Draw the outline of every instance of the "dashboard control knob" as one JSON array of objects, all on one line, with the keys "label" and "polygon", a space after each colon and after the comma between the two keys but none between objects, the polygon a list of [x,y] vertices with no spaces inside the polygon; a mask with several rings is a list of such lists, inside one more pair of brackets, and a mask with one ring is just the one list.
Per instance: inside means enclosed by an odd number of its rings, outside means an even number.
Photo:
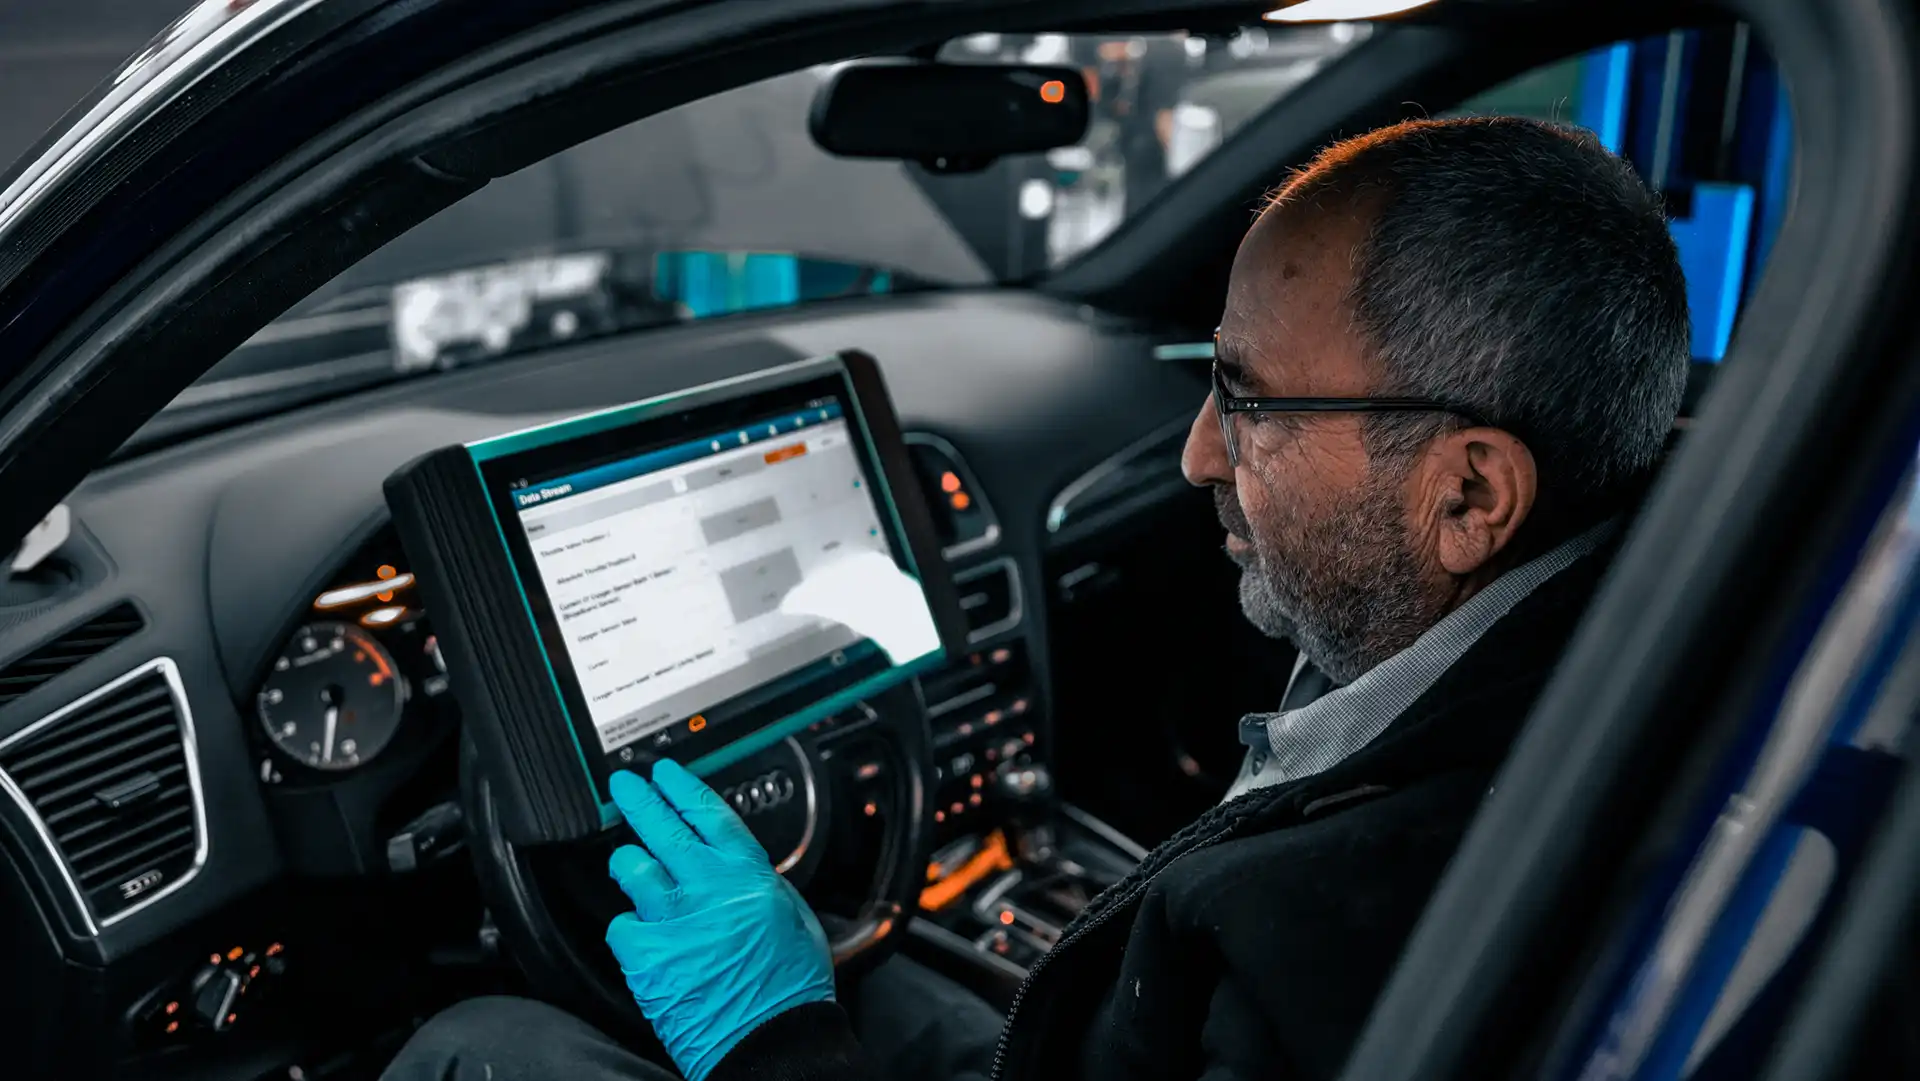
[{"label": "dashboard control knob", "polygon": [[1017,801],[1033,800],[1045,795],[1051,788],[1050,772],[1046,766],[1038,764],[1022,764],[1009,762],[1000,767],[996,774],[996,786],[1002,795]]},{"label": "dashboard control knob", "polygon": [[237,971],[224,966],[216,967],[209,966],[195,978],[192,1001],[194,1015],[206,1027],[217,1032],[225,1030],[235,1017],[235,1006],[242,984],[241,974]]}]

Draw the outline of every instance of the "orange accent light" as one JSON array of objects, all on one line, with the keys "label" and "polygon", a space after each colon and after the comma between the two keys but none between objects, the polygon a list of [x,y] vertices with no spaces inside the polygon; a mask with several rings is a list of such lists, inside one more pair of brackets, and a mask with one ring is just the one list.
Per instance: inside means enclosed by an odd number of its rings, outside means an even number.
[{"label": "orange accent light", "polygon": [[971,498],[965,491],[956,491],[950,495],[950,504],[955,511],[965,511],[971,504]]},{"label": "orange accent light", "polygon": [[169,1034],[176,1032],[180,1026],[179,1020],[169,1021],[164,1031]]},{"label": "orange accent light", "polygon": [[250,979],[259,977],[261,969],[259,965],[253,965],[250,969],[248,974]]},{"label": "orange accent light", "polygon": [[284,948],[282,944],[278,943],[273,943],[266,948],[266,955],[270,957],[275,956],[283,952]]},{"label": "orange accent light", "polygon": [[[964,863],[922,891],[919,904],[924,911],[936,911],[947,906],[988,875],[1001,871],[1012,870],[1013,864],[1004,835],[998,829],[985,838],[981,848]],[[936,821],[944,820],[944,812],[936,811]]]},{"label": "orange accent light", "polygon": [[944,823],[946,816],[945,811],[935,811],[934,816],[936,823]]},{"label": "orange accent light", "polygon": [[399,573],[394,566],[383,564],[377,568],[376,574],[377,578],[384,580],[396,577]]},{"label": "orange accent light", "polygon": [[218,953],[210,954],[210,963],[216,965],[220,964],[222,960],[222,956]]},{"label": "orange accent light", "polygon": [[953,471],[948,471],[941,474],[940,485],[943,492],[952,493],[959,491],[962,485],[959,477]]},{"label": "orange accent light", "polygon": [[229,961],[238,961],[244,954],[244,948],[237,946],[229,950],[226,956]]},{"label": "orange accent light", "polygon": [[1051,104],[1063,102],[1065,95],[1065,86],[1062,80],[1055,79],[1045,81],[1040,88],[1040,95],[1043,101]]},{"label": "orange accent light", "polygon": [[872,801],[868,801],[863,808],[863,813],[869,817],[877,816],[878,807],[876,802]]},{"label": "orange accent light", "polygon": [[688,728],[690,732],[697,733],[703,730],[707,727],[707,720],[703,715],[697,714],[688,720]]},{"label": "orange accent light", "polygon": [[999,915],[1000,922],[1004,925],[1012,925],[1015,918],[1013,912],[1009,910],[1002,910]]},{"label": "orange accent light", "polygon": [[376,599],[383,603],[391,602],[395,594],[393,591],[385,591],[380,593],[376,594]]},{"label": "orange accent light", "polygon": [[368,679],[370,686],[379,687],[385,682],[386,678],[385,673],[376,671],[369,674]]},{"label": "orange accent light", "polygon": [[231,1025],[237,1021],[237,1013],[228,1013],[226,1020],[226,1024]]},{"label": "orange accent light", "polygon": [[164,1010],[165,1014],[170,1015],[177,1013],[181,1004],[177,1001],[170,1001],[165,1006]]}]

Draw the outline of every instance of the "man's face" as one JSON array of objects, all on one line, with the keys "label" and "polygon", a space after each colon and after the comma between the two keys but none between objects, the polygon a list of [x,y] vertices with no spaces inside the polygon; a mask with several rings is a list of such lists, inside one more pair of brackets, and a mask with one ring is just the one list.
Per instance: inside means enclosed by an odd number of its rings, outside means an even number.
[{"label": "man's face", "polygon": [[[1229,466],[1218,417],[1210,399],[1195,418],[1183,457],[1183,470],[1192,483],[1212,485],[1229,555],[1242,569],[1240,597],[1246,616],[1266,634],[1291,639],[1326,674],[1343,685],[1410,643],[1444,614],[1447,585],[1413,527],[1409,462],[1370,460],[1362,436],[1362,419],[1356,414],[1238,414],[1234,419],[1240,466]],[[1219,358],[1229,393],[1238,396],[1366,396],[1374,390],[1363,340],[1352,327],[1347,299],[1352,263],[1367,225],[1356,213],[1303,206],[1264,215],[1242,244],[1234,264],[1219,339]]]}]

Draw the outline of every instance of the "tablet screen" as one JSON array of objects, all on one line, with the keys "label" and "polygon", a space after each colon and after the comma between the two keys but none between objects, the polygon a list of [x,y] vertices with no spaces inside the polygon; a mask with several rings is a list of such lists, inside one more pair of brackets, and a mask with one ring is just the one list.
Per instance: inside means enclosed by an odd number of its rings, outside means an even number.
[{"label": "tablet screen", "polygon": [[482,463],[483,477],[492,478],[508,544],[584,755],[601,757],[599,773],[651,757],[695,758],[835,692],[941,652],[931,610],[910,566],[860,427],[838,380],[815,382],[595,433]]}]

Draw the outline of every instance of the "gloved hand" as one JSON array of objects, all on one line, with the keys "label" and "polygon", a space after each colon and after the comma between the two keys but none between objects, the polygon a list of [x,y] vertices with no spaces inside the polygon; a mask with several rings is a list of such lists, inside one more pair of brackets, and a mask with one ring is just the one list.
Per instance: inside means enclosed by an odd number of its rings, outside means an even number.
[{"label": "gloved hand", "polygon": [[824,931],[797,891],[773,868],[767,854],[734,811],[711,788],[670,759],[655,764],[652,783],[623,770],[609,780],[612,797],[645,847],[622,846],[612,854],[608,870],[636,908],[613,919],[605,935],[634,997],[681,1072],[692,1081],[703,1081],[727,1053],[758,1026],[792,1007],[834,999],[832,966]]}]

